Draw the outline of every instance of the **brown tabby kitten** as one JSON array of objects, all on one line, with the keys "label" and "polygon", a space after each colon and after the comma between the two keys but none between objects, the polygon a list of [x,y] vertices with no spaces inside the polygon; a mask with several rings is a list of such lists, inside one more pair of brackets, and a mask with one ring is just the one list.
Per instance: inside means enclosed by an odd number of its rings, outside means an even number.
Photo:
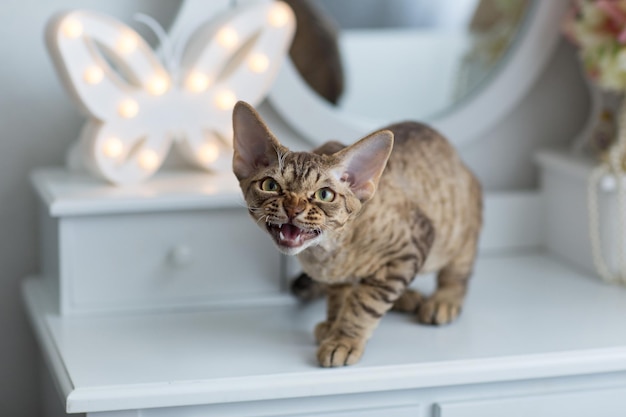
[{"label": "brown tabby kitten", "polygon": [[[445,139],[427,126],[411,122],[399,123],[374,133],[347,147],[332,141],[311,152],[292,152],[278,142],[252,107],[240,101],[233,110],[234,152],[233,167],[251,214],[259,226],[267,230],[281,252],[297,256],[305,272],[315,280],[327,284],[328,305],[327,320],[318,324],[314,332],[319,345],[317,356],[320,364],[325,367],[355,364],[362,355],[367,341],[385,313],[394,306],[401,311],[415,312],[420,322],[430,324],[447,324],[459,316],[474,262],[481,223],[481,187]],[[407,288],[417,273],[438,271],[437,289],[428,299]]]}]

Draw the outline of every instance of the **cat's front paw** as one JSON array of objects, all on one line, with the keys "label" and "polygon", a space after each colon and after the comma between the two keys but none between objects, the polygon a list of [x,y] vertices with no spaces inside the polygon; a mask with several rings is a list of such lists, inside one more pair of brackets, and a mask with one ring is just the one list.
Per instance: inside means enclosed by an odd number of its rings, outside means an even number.
[{"label": "cat's front paw", "polygon": [[435,294],[422,303],[419,307],[417,313],[417,318],[420,323],[432,325],[442,325],[447,324],[457,319],[461,312],[462,306],[462,301],[455,298],[439,297]]},{"label": "cat's front paw", "polygon": [[339,337],[329,336],[321,342],[317,352],[317,356],[319,363],[322,367],[334,367],[352,365],[359,361],[364,351],[365,346],[365,342],[357,339],[352,339],[344,337]]},{"label": "cat's front paw", "polygon": [[318,344],[319,344],[329,335],[332,324],[333,323],[328,321],[324,321],[317,324],[314,331],[315,338]]}]

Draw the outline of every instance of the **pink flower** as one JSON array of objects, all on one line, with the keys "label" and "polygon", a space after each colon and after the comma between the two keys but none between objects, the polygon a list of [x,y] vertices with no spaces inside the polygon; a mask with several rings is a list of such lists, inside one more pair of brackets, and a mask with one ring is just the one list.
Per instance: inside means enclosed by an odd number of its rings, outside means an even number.
[{"label": "pink flower", "polygon": [[598,85],[609,90],[620,91],[626,91],[626,0],[572,0],[573,6],[564,19],[563,26],[563,34],[578,47],[584,68],[590,78]]},{"label": "pink flower", "polygon": [[626,14],[621,6],[623,6],[622,1],[618,0],[597,0],[596,3],[597,7],[605,13],[609,19],[606,20],[607,25],[606,29],[611,32],[616,34],[618,41],[622,44],[626,43]]}]

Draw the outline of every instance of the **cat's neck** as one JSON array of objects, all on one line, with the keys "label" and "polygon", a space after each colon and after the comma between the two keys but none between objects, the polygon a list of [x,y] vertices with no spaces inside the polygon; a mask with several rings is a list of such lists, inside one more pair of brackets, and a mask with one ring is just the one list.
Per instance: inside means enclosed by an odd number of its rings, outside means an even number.
[{"label": "cat's neck", "polygon": [[346,231],[344,227],[341,231],[328,231],[326,236],[317,244],[302,251],[301,254],[307,257],[326,257],[342,249]]},{"label": "cat's neck", "polygon": [[336,282],[338,277],[336,267],[343,264],[342,260],[346,255],[347,242],[352,234],[350,225],[346,225],[341,231],[329,232],[327,236],[318,244],[305,249],[296,255],[305,272],[319,281],[331,283]]}]

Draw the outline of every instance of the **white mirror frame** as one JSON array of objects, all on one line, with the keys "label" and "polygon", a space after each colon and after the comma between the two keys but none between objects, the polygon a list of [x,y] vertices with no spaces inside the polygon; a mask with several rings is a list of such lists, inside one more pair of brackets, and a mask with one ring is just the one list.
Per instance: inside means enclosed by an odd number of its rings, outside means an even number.
[{"label": "white mirror frame", "polygon": [[[512,110],[525,95],[541,73],[559,40],[561,22],[570,0],[534,0],[512,49],[500,65],[479,88],[447,111],[443,112],[431,119],[421,120],[437,128],[457,146],[465,145],[478,138]],[[302,79],[291,61],[287,60],[283,65],[268,97],[272,106],[278,113],[295,131],[314,144],[321,144],[331,138],[349,143],[382,126],[401,120],[376,121],[346,113],[319,97]]]},{"label": "white mirror frame", "polygon": [[203,0],[184,0],[181,4],[175,19],[173,22],[169,31],[169,35],[173,40],[187,35],[207,20],[228,8],[231,3],[231,0],[213,0],[209,1]]}]

